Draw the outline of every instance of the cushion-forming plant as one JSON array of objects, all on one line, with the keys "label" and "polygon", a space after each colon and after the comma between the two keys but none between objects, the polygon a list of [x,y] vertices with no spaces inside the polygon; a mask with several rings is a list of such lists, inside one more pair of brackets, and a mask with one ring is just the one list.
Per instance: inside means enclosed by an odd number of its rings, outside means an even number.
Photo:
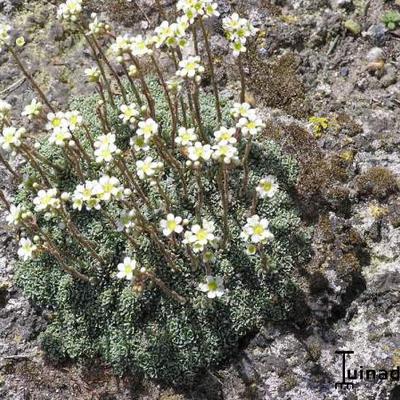
[{"label": "cushion-forming plant", "polygon": [[[43,346],[50,358],[90,360],[100,356],[120,373],[133,372],[170,382],[178,382],[225,359],[238,345],[240,339],[258,328],[268,319],[283,319],[290,310],[296,288],[292,278],[294,266],[307,257],[307,233],[303,230],[290,194],[297,179],[297,164],[274,143],[262,138],[264,125],[258,111],[245,102],[246,79],[242,61],[247,41],[258,32],[249,21],[234,14],[223,18],[223,26],[239,69],[240,87],[238,101],[231,103],[220,95],[215,77],[213,56],[204,19],[219,16],[217,4],[207,0],[178,0],[177,5],[178,20],[172,23],[164,21],[148,36],[114,35],[110,26],[93,15],[87,21],[80,0],[68,0],[58,8],[58,16],[73,31],[80,32],[90,48],[97,64],[83,71],[89,84],[93,84],[98,93],[86,98],[76,98],[65,111],[56,110],[20,60],[18,47],[25,45],[20,37],[15,45],[11,42],[9,26],[0,25],[0,46],[5,47],[39,96],[25,107],[22,116],[27,122],[27,128],[14,126],[10,104],[0,100],[0,147],[11,156],[17,154],[27,161],[22,171],[16,170],[6,157],[0,154],[0,160],[20,184],[12,201],[0,190],[0,199],[8,212],[7,221],[19,229],[20,235],[17,280],[29,298],[54,312],[42,339]],[[48,132],[40,139],[31,135],[29,122],[34,120]],[[159,63],[160,54],[169,59],[176,73],[168,77]],[[206,69],[210,76],[212,94],[203,93],[201,82]],[[145,72],[144,63],[151,63],[152,76]],[[199,51],[201,38],[204,45],[204,55]]]}]

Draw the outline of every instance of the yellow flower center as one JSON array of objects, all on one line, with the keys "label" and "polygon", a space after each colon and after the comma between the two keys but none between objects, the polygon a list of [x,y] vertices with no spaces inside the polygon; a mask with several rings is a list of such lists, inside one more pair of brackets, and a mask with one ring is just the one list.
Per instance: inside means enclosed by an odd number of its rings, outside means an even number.
[{"label": "yellow flower center", "polygon": [[208,283],[208,287],[209,291],[216,291],[218,289],[218,285],[217,285],[216,281],[212,281]]},{"label": "yellow flower center", "polygon": [[254,234],[259,235],[263,234],[264,232],[264,227],[261,225],[256,225],[253,230],[254,232]]},{"label": "yellow flower center", "polygon": [[103,185],[103,191],[106,193],[108,193],[112,192],[113,188],[113,185],[109,183]]},{"label": "yellow flower center", "polygon": [[208,233],[205,229],[201,229],[197,232],[196,236],[197,240],[202,241],[206,240],[207,239]]},{"label": "yellow flower center", "polygon": [[270,191],[272,188],[272,183],[270,182],[263,182],[261,186],[262,186],[262,189],[266,192]]},{"label": "yellow flower center", "polygon": [[167,222],[167,227],[170,231],[174,231],[176,229],[177,225],[177,223],[173,220],[171,220]]},{"label": "yellow flower center", "polygon": [[130,274],[132,271],[132,267],[129,265],[125,265],[124,270],[125,274]]},{"label": "yellow flower center", "polygon": [[61,119],[59,118],[54,118],[51,123],[53,127],[59,127],[61,124]]}]

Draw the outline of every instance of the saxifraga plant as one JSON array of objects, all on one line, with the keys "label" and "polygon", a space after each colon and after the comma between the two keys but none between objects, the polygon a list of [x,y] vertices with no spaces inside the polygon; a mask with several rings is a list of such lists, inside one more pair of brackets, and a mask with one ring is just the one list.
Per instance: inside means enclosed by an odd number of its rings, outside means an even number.
[{"label": "saxifraga plant", "polygon": [[[80,31],[92,51],[97,65],[85,71],[88,81],[97,87],[97,95],[73,101],[68,112],[56,110],[20,60],[17,49],[24,44],[20,38],[16,47],[11,43],[8,26],[0,26],[0,44],[7,49],[40,97],[25,107],[22,117],[42,123],[49,134],[39,140],[28,133],[29,129],[14,127],[11,107],[4,100],[0,104],[0,146],[12,155],[17,154],[27,160],[23,171],[16,171],[4,156],[0,160],[20,184],[13,202],[0,190],[0,198],[8,212],[7,221],[21,231],[17,281],[32,301],[54,311],[52,319],[42,337],[43,346],[50,358],[89,360],[100,357],[114,367],[118,373],[132,372],[167,382],[179,382],[225,359],[238,345],[239,339],[260,327],[265,321],[285,318],[291,308],[296,287],[292,279],[294,266],[308,256],[308,239],[289,194],[297,179],[297,164],[273,143],[260,137],[264,126],[255,109],[245,103],[245,76],[241,61],[248,38],[257,32],[251,23],[235,14],[222,20],[237,61],[241,78],[240,102],[231,104],[219,96],[214,74],[213,56],[203,19],[218,15],[217,5],[209,1],[177,1],[178,20],[171,24],[164,20],[151,37],[114,36],[109,25],[92,16],[89,24],[85,21],[80,0],[68,0],[58,11],[59,18],[67,22],[71,30]],[[168,55],[177,73],[168,80],[158,62],[160,52]],[[203,61],[210,72],[213,95],[204,94],[201,88],[201,76],[205,69]],[[142,64],[151,61],[156,77],[146,76]],[[204,61],[199,54],[199,32],[206,44]],[[189,39],[194,43],[194,55],[183,57],[191,46]],[[117,75],[115,61],[120,64],[125,76]]]}]

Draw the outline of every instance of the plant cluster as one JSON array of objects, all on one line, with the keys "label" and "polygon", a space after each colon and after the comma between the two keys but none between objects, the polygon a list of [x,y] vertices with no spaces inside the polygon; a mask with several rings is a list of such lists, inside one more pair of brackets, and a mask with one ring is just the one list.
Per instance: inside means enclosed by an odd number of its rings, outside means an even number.
[{"label": "plant cluster", "polygon": [[393,10],[388,10],[382,17],[382,21],[389,30],[395,30],[400,24],[400,12]]},{"label": "plant cluster", "polygon": [[[283,318],[289,309],[294,286],[291,277],[294,265],[307,256],[307,241],[289,194],[297,179],[297,164],[274,144],[261,138],[264,125],[258,111],[244,101],[246,80],[242,64],[247,42],[257,31],[249,21],[234,14],[223,19],[223,24],[240,72],[241,84],[239,100],[231,105],[220,96],[214,72],[213,58],[204,19],[219,15],[216,4],[209,0],[178,0],[176,22],[163,21],[150,36],[115,35],[110,25],[93,15],[86,21],[80,0],[68,0],[58,8],[58,16],[70,29],[82,33],[97,64],[84,71],[87,81],[97,89],[97,95],[83,99],[75,99],[66,111],[56,110],[20,60],[18,50],[11,42],[9,26],[0,26],[0,44],[8,50],[39,96],[26,106],[22,113],[23,118],[41,123],[46,134],[41,140],[32,135],[29,128],[14,126],[10,104],[0,101],[0,147],[11,156],[17,154],[28,162],[23,172],[16,171],[7,158],[0,155],[0,160],[21,184],[13,202],[0,190],[0,199],[8,211],[7,221],[20,229],[18,281],[30,298],[54,310],[54,317],[43,337],[43,345],[52,358],[90,359],[100,355],[120,372],[130,371],[173,382],[224,359],[229,351],[236,347],[240,338],[256,329],[267,318]],[[175,68],[174,76],[167,77],[158,62],[160,52],[169,57]],[[201,89],[202,77],[206,67],[210,72],[213,95],[204,94]],[[144,60],[151,60],[156,77],[145,76],[143,66]],[[199,31],[205,44],[205,57],[199,51]],[[121,65],[123,77],[116,72],[115,62]],[[194,48],[193,55],[188,55],[192,42]]]}]

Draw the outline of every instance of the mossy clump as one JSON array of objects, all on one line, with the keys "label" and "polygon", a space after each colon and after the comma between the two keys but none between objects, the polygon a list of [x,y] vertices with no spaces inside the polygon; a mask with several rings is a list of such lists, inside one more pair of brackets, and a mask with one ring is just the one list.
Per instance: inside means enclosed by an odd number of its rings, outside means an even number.
[{"label": "mossy clump", "polygon": [[257,96],[265,106],[281,109],[298,118],[303,118],[312,114],[312,107],[306,99],[304,86],[297,74],[298,62],[294,54],[289,52],[283,55],[267,61],[262,58],[255,46],[249,48],[247,56],[247,61],[251,78],[249,81],[249,87]]},{"label": "mossy clump", "polygon": [[386,198],[390,195],[398,192],[399,188],[399,184],[397,179],[395,175],[387,168],[377,166],[379,167],[373,167],[369,169],[359,176],[356,181],[357,192],[360,197],[380,199],[381,200]]},{"label": "mossy clump", "polygon": [[282,144],[284,151],[293,156],[298,162],[300,166],[299,178],[296,187],[297,194],[304,215],[310,218],[318,217],[318,211],[334,209],[346,215],[349,211],[350,205],[348,189],[344,185],[348,179],[347,162],[337,155],[330,156],[323,153],[319,147],[316,138],[306,130],[294,123],[287,125],[270,122],[266,125],[265,133],[266,137],[273,139]]},{"label": "mossy clump", "polygon": [[[286,318],[296,302],[296,285],[293,279],[293,272],[296,265],[305,261],[309,253],[308,233],[302,229],[300,219],[290,193],[297,181],[298,167],[296,162],[284,153],[276,143],[264,138],[255,142],[251,152],[249,187],[253,188],[262,177],[272,173],[279,181],[279,193],[267,202],[259,202],[256,211],[268,217],[275,239],[268,245],[267,264],[246,254],[241,248],[240,232],[252,199],[231,197],[228,221],[232,237],[227,252],[219,255],[212,267],[215,274],[223,277],[227,293],[219,299],[208,299],[193,283],[201,281],[205,275],[201,268],[197,269],[185,256],[177,260],[178,272],[166,266],[162,252],[143,236],[136,238],[141,265],[145,265],[173,289],[188,300],[184,305],[166,296],[155,286],[150,285],[138,295],[127,282],[116,278],[116,265],[131,249],[124,236],[115,230],[101,211],[94,210],[78,212],[70,210],[74,223],[87,239],[97,244],[98,255],[108,261],[95,271],[95,285],[79,281],[55,267],[55,259],[47,254],[41,254],[35,259],[19,263],[17,271],[17,282],[32,301],[53,311],[53,317],[46,330],[41,336],[41,343],[49,358],[55,360],[80,360],[87,363],[99,358],[111,365],[118,374],[128,373],[157,379],[164,382],[182,384],[191,380],[199,371],[216,365],[230,356],[238,348],[241,338],[259,328],[267,320],[280,320]],[[41,228],[49,232],[55,242],[71,260],[80,260],[80,271],[93,275],[93,265],[83,250],[56,220],[40,218]],[[97,96],[74,99],[71,107],[80,111],[95,138],[101,134],[101,126],[96,115]],[[171,130],[171,123],[167,105],[159,85],[153,81],[148,83],[156,103],[157,119],[165,135]],[[214,192],[211,184],[204,179],[204,211],[208,216],[221,225],[221,205],[219,195]],[[205,131],[210,133],[218,129],[214,103],[208,95],[201,95],[200,102]],[[117,143],[123,152],[129,147],[130,129],[121,123],[116,112],[109,108],[109,118],[118,139]],[[26,169],[26,188],[17,193],[16,201],[29,207],[31,199],[29,185],[36,177],[31,167]],[[40,151],[43,156],[55,162],[62,162],[62,150],[56,151],[44,138]],[[78,183],[72,174],[59,175],[59,191],[71,191]],[[188,205],[180,198],[174,185],[167,185],[167,195],[184,209]],[[118,218],[118,209],[112,203],[105,208],[109,216]],[[222,99],[224,122],[229,123],[229,105]],[[162,214],[161,208],[158,214],[148,215],[149,221],[157,224]],[[239,182],[243,179],[239,171],[233,173],[232,181]],[[189,186],[189,199],[195,198],[196,188]],[[87,145],[83,133],[78,133],[83,144]],[[94,169],[88,173],[95,175],[100,171]],[[149,187],[149,197],[156,196]]]}]

